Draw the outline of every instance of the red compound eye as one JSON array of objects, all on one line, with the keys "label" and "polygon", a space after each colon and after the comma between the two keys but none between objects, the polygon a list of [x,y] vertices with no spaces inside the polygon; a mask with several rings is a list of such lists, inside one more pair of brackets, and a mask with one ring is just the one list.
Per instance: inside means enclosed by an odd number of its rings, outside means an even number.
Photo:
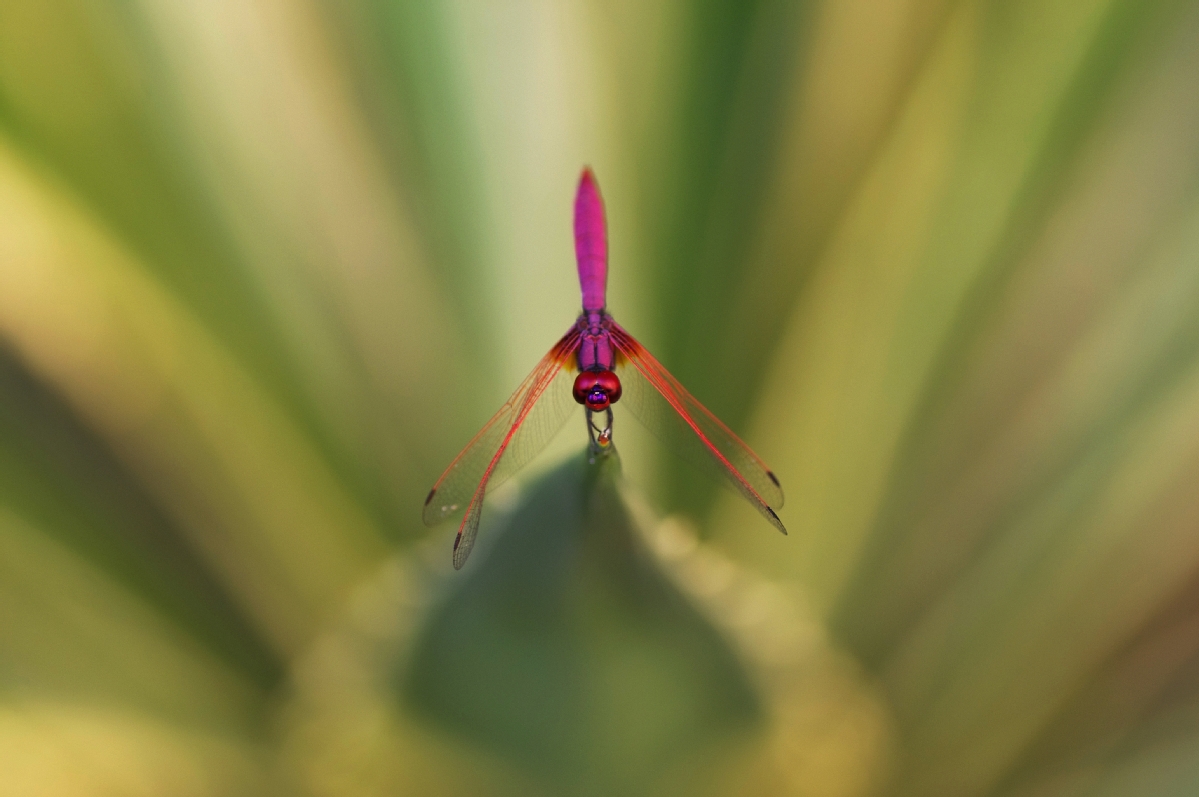
[{"label": "red compound eye", "polygon": [[600,411],[619,400],[622,390],[618,377],[612,371],[603,371],[597,372],[583,371],[576,377],[572,392],[577,403],[584,404],[593,411]]},{"label": "red compound eye", "polygon": [[616,374],[610,371],[604,371],[596,373],[596,386],[601,389],[606,393],[610,403],[615,403],[620,399],[622,392],[622,386]]},{"label": "red compound eye", "polygon": [[581,404],[585,403],[587,395],[595,384],[595,372],[580,372],[576,378],[572,390],[573,396],[577,403]]}]

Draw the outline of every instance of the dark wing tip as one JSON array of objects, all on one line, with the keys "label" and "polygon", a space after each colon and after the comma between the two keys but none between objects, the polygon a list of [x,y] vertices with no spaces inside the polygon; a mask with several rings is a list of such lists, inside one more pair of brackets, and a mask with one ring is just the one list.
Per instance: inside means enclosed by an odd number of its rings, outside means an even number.
[{"label": "dark wing tip", "polygon": [[765,508],[771,517],[775,521],[776,527],[784,536],[788,536],[788,533],[785,527],[774,510],[767,506]]},{"label": "dark wing tip", "polygon": [[431,502],[436,492],[436,488],[432,488],[429,492],[424,503],[424,506],[428,506]]},{"label": "dark wing tip", "polygon": [[462,535],[460,532],[455,538],[452,551],[452,555],[453,565],[455,570],[461,569],[465,562],[466,558],[466,554],[459,556],[459,547],[462,540]]},{"label": "dark wing tip", "polygon": [[461,535],[455,539],[453,548],[452,557],[453,566],[455,570],[460,570],[465,564],[470,554],[473,547],[473,542],[460,548],[460,543],[463,541]]},{"label": "dark wing tip", "polygon": [[767,470],[766,472],[768,476],[775,486],[781,489],[781,485],[779,481],[775,475],[772,471]]}]

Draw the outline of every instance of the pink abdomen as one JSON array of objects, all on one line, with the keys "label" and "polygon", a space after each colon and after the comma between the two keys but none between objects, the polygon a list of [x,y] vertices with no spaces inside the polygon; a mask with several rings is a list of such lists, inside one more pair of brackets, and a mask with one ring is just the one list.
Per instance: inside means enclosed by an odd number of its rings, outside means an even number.
[{"label": "pink abdomen", "polygon": [[576,197],[574,215],[574,229],[577,263],[584,311],[601,311],[606,305],[607,248],[603,205],[594,176],[589,168],[585,168],[581,176]]}]

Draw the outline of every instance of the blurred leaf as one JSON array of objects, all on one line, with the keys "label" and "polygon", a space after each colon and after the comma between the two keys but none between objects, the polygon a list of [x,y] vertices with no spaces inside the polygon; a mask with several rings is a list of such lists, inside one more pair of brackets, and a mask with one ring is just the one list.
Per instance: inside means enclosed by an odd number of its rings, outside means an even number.
[{"label": "blurred leaf", "polygon": [[[952,445],[958,462],[995,428],[1004,399],[1014,400],[1015,391],[1036,389],[1058,369],[1061,380],[1072,377],[1063,353],[1090,329],[1109,325],[1113,291],[1124,291],[1152,253],[1143,251],[1170,234],[1184,197],[1197,185],[1178,159],[1195,160],[1188,144],[1196,131],[1193,110],[1185,110],[1184,85],[1170,79],[1191,56],[1172,47],[1173,54],[1131,71],[1116,69],[1123,62],[1139,64],[1158,46],[1173,4],[1163,3],[1163,17],[1151,17],[1141,2],[1130,20],[1130,7],[1113,6],[1055,120],[1051,135],[1014,206],[1009,226],[963,307],[897,456],[910,465],[896,470],[896,480],[881,510],[875,550],[866,552],[859,578],[873,589],[914,600],[937,583],[924,572],[919,586],[893,585],[875,567],[903,567],[889,543],[891,513],[906,512],[918,499],[919,484],[947,483],[921,467],[933,445]],[[1121,383],[1137,364],[1122,365],[1117,335],[1107,335],[1092,356],[1097,366],[1107,368],[1107,385]],[[1060,432],[1070,432],[1085,415],[1078,410],[1105,388],[1098,373],[1068,410],[1075,418],[1060,417]],[[1175,265],[1163,264],[1161,275],[1143,288],[1143,302],[1165,298],[1170,272],[1184,278]],[[1125,334],[1150,334],[1136,356],[1142,357],[1162,340],[1161,333],[1139,329],[1138,318],[1125,316]],[[1060,348],[1042,347],[1035,357],[1019,351],[1033,341],[1015,342],[1014,336],[1051,338]],[[1135,86],[1149,80],[1159,87],[1159,93],[1134,99]],[[953,402],[961,395],[975,402],[968,421]],[[963,551],[969,550],[970,533],[960,525],[952,531]],[[887,633],[897,633],[904,627],[897,617],[879,618]],[[1087,285],[1079,290],[1078,264],[1085,262]],[[957,562],[942,550],[937,557],[946,568]],[[964,376],[990,384],[960,386]],[[889,611],[900,610],[901,603],[888,599]],[[1120,226],[1102,224],[1118,214]],[[986,407],[974,398],[987,394]],[[1028,331],[1016,333],[1015,323]]]},{"label": "blurred leaf", "polygon": [[32,698],[100,705],[119,705],[163,719],[226,731],[248,730],[254,725],[261,695],[169,625],[153,609],[138,602],[104,575],[7,512],[0,516],[0,704]]},{"label": "blurred leaf", "polygon": [[103,432],[218,569],[278,651],[297,645],[360,571],[378,541],[375,530],[279,408],[269,400],[194,319],[68,201],[6,150],[0,148],[0,329],[31,369],[63,391],[79,413]]},{"label": "blurred leaf", "polygon": [[59,399],[33,380],[6,352],[0,352],[0,504],[97,567],[166,616],[264,688],[275,685],[282,674],[282,663],[262,641],[236,599],[185,533],[171,522],[137,480]]},{"label": "blurred leaf", "polygon": [[238,354],[278,396],[293,402],[302,397],[295,374],[289,373],[278,330],[273,329],[258,290],[204,191],[190,154],[183,153],[163,109],[161,72],[155,69],[152,45],[126,9],[70,0],[40,2],[7,2],[0,6],[0,122],[14,147],[71,187],[88,213],[114,232],[227,346],[237,346]]},{"label": "blurred leaf", "polygon": [[574,458],[538,482],[500,528],[460,586],[428,616],[425,630],[418,636],[403,690],[406,700],[428,719],[475,745],[499,753],[548,781],[558,793],[638,793],[678,759],[757,723],[760,709],[745,674],[728,645],[662,574],[644,549],[614,484],[620,463],[614,454],[589,465],[584,458]]},{"label": "blurred leaf", "polygon": [[[491,340],[498,309],[479,285],[490,286],[494,277],[485,270],[487,240],[495,234],[478,178],[482,164],[480,131],[470,107],[464,67],[456,57],[453,7],[447,4],[382,2],[374,0],[328,4],[327,12],[341,22],[346,56],[355,68],[354,76],[377,141],[388,158],[397,183],[412,200],[414,214],[440,268],[432,271],[454,303],[454,318],[468,333],[468,338],[475,347]],[[490,359],[476,356],[474,368],[488,368]]]},{"label": "blurred leaf", "polygon": [[254,755],[238,740],[163,723],[119,709],[48,703],[24,703],[14,706],[0,706],[0,762],[9,794],[43,797],[103,797],[114,794],[142,797],[169,795],[176,797],[225,797],[232,795],[269,795],[277,793]]},{"label": "blurred leaf", "polygon": [[[766,2],[720,2],[701,7],[684,5],[680,25],[676,87],[669,94],[662,124],[644,148],[661,166],[640,176],[641,192],[649,197],[646,203],[648,253],[643,258],[654,268],[645,288],[660,298],[646,340],[661,342],[659,356],[693,392],[722,417],[738,427],[756,385],[744,379],[730,379],[724,362],[713,363],[712,354],[722,349],[731,298],[743,276],[729,264],[741,262],[776,156],[783,103],[805,48],[808,3]],[[696,510],[704,510],[712,492],[678,468],[667,468],[668,501]],[[735,359],[744,367],[747,355],[741,350]]]}]

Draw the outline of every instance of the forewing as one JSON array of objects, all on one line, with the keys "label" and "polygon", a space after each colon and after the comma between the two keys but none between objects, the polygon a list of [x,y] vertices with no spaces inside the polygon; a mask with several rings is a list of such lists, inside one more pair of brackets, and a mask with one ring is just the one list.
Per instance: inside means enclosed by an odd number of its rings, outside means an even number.
[{"label": "forewing", "polygon": [[464,509],[478,490],[497,487],[542,451],[559,430],[575,406],[569,384],[559,384],[569,380],[575,348],[578,342],[578,331],[573,327],[538,364],[501,408],[484,426],[448,467],[427,496],[422,518],[426,525],[434,525]]},{"label": "forewing", "polygon": [[627,407],[634,416],[673,451],[699,468],[724,478],[780,531],[787,533],[774,510],[783,506],[784,496],[777,479],[756,454],[698,401],[647,351],[628,333],[613,322],[612,340],[619,354],[617,369],[623,392],[618,406]]},{"label": "forewing", "polygon": [[[511,427],[487,466],[471,499],[455,539],[453,550],[453,562],[455,569],[461,568],[472,550],[481,519],[482,502],[495,475],[510,475],[541,449],[560,428],[571,408],[559,402],[556,397],[569,394],[569,371],[565,362],[557,368],[546,370],[542,377],[534,382],[512,422]],[[556,399],[551,403],[546,395],[553,391]],[[515,459],[518,455],[525,458],[518,465]],[[536,425],[530,422],[534,417],[540,420]],[[511,464],[504,465],[512,454]]]}]

